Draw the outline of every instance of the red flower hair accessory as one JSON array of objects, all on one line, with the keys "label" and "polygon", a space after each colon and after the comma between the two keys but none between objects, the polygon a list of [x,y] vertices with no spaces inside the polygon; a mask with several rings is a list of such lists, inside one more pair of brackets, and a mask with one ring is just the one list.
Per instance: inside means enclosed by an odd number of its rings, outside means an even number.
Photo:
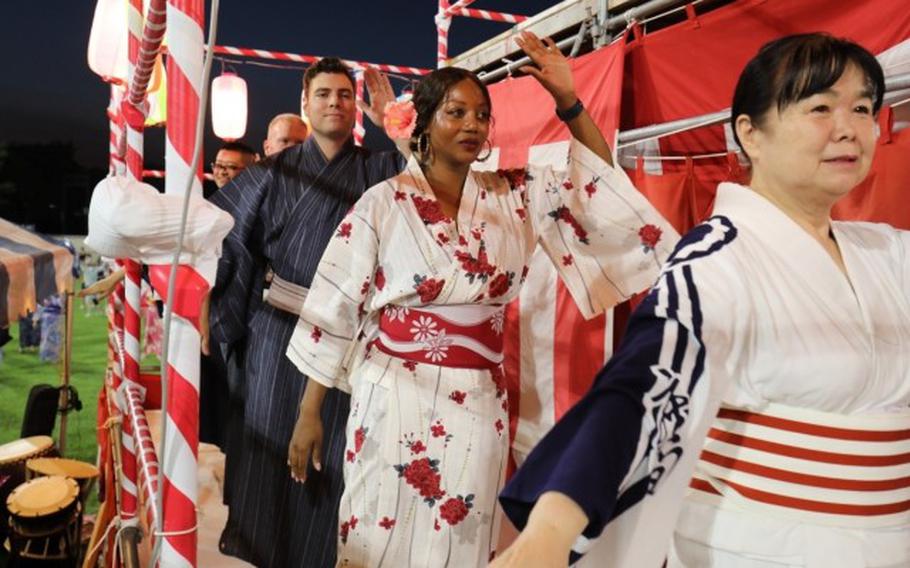
[{"label": "red flower hair accessory", "polygon": [[410,138],[416,125],[417,113],[412,101],[408,100],[406,101],[391,101],[386,104],[384,111],[383,126],[388,136],[393,140]]}]

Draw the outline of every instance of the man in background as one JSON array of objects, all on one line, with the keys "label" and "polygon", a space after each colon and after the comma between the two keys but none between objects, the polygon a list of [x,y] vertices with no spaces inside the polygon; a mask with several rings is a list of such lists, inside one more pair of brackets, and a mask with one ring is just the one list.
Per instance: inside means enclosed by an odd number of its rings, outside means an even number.
[{"label": "man in background", "polygon": [[308,134],[308,129],[306,124],[299,115],[292,113],[284,113],[276,116],[270,121],[267,131],[267,137],[263,143],[263,149],[266,157],[271,156],[280,152],[286,148],[302,143],[306,138]]}]

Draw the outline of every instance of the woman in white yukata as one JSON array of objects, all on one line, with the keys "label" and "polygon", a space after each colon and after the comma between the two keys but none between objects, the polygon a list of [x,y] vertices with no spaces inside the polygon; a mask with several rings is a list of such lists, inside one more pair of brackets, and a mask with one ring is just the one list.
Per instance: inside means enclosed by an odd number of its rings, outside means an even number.
[{"label": "woman in white yukata", "polygon": [[743,568],[910,567],[910,234],[882,224],[830,221],[831,207],[867,176],[875,147],[875,119],[884,95],[883,73],[874,57],[858,45],[822,34],[783,37],[765,46],[743,71],[735,91],[731,115],[737,139],[752,164],[750,185],[720,184],[713,217],[683,237],[655,286],[633,316],[621,347],[598,377],[589,393],[544,438],[502,493],[503,508],[524,532],[492,565],[525,568],[558,567],[589,551],[591,566],[653,568],[663,566]]},{"label": "woman in white yukata", "polygon": [[338,567],[473,567],[487,564],[499,535],[495,499],[503,484],[508,450],[508,412],[502,368],[503,306],[517,296],[535,246],[543,245],[582,311],[592,316],[652,284],[678,235],[611,162],[610,148],[576,96],[569,64],[552,42],[524,33],[517,41],[537,66],[524,68],[550,92],[573,137],[567,172],[558,173],[548,169],[516,170],[502,176],[471,172],[470,166],[485,150],[491,125],[490,98],[483,84],[469,71],[451,68],[436,71],[419,84],[413,100],[418,115],[411,140],[414,155],[404,173],[370,189],[342,222],[324,254],[288,348],[288,356],[309,378],[289,451],[292,474],[303,479],[311,448],[314,464],[320,463],[320,403],[328,388],[350,389],[352,397],[344,472],[346,487],[340,503]]}]

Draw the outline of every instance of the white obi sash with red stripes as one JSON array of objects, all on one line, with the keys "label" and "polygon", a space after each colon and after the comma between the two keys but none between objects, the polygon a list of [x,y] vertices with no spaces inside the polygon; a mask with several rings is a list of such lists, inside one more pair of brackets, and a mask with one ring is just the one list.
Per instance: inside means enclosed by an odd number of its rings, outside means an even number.
[{"label": "white obi sash with red stripes", "polygon": [[502,362],[504,313],[502,306],[468,304],[464,305],[427,306],[418,308],[386,306],[381,314],[378,335],[371,345],[389,355],[407,360],[447,367],[481,369],[495,368]]},{"label": "white obi sash with red stripes", "polygon": [[846,527],[873,528],[910,524],[910,412],[861,416],[841,415],[772,404],[760,413],[722,407],[708,436],[691,483],[690,498],[711,503],[721,508],[760,511],[816,524]]}]

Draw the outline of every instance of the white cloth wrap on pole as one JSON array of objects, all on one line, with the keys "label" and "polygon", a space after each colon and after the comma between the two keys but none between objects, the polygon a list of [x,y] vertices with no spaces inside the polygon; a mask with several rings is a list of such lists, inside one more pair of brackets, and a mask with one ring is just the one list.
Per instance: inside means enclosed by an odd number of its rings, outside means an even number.
[{"label": "white cloth wrap on pole", "polygon": [[[183,196],[172,194],[160,194],[153,186],[121,177],[107,177],[95,187],[89,210],[89,234],[85,241],[88,246],[103,256],[135,259],[147,264],[170,264],[179,231]],[[192,194],[181,259],[181,263],[194,264],[205,258],[216,258],[220,256],[222,241],[234,224],[230,215],[200,197]]]}]

